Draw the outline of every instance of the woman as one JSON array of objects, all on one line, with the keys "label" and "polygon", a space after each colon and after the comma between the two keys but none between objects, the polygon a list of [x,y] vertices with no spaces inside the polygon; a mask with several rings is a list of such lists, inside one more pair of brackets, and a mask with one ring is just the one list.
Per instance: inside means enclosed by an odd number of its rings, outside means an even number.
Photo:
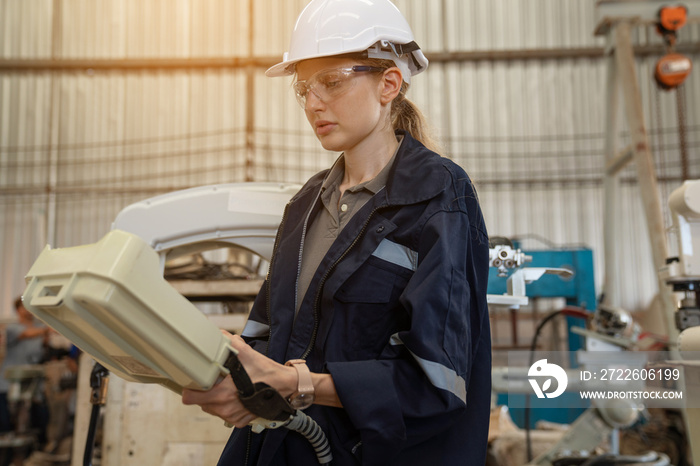
[{"label": "woman", "polygon": [[[422,72],[428,65],[401,13],[387,0],[313,0],[301,14],[283,62],[267,70],[268,77],[296,74],[295,94],[323,148],[343,153],[333,166],[311,178],[289,204],[280,227],[267,281],[258,296],[242,336],[229,337],[252,380],[269,384],[320,425],[331,443],[334,465],[423,465],[484,464],[489,417],[491,365],[489,321],[486,302],[488,239],[474,188],[464,170],[424,146],[429,143],[420,112],[404,97],[412,75]],[[308,440],[283,428],[254,435],[247,426],[255,417],[240,404],[233,382],[229,377],[208,392],[185,391],[182,402],[197,405],[237,426],[221,456],[220,465],[303,465],[317,463]]]}]

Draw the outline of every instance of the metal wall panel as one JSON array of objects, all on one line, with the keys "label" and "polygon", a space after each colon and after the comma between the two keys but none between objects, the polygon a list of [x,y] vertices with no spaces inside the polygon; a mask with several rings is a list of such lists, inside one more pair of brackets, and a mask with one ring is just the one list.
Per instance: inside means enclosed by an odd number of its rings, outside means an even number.
[{"label": "metal wall panel", "polygon": [[52,24],[53,12],[52,8],[53,0],[3,0],[0,4],[0,57],[5,58],[9,57],[18,58],[47,58],[51,56],[52,44]]},{"label": "metal wall panel", "polygon": [[[104,235],[117,212],[130,203],[165,191],[190,186],[251,179],[301,183],[336,158],[320,148],[290,90],[291,78],[266,79],[263,68],[218,68],[124,69],[109,69],[0,71],[0,245],[2,312],[9,316],[9,303],[22,289],[22,277],[45,242],[66,246],[92,242]],[[601,58],[532,59],[524,55],[518,59],[434,61],[429,71],[415,78],[409,96],[424,112],[441,138],[445,153],[465,167],[476,183],[490,233],[523,237],[525,246],[585,244],[594,249],[598,284],[602,282],[602,197],[605,61]],[[0,59],[134,59],[230,57],[279,57],[286,48],[296,18],[306,0],[101,0],[0,0]],[[604,40],[594,36],[594,3],[577,0],[434,0],[395,0],[411,24],[418,42],[428,52],[512,51],[600,47]],[[621,201],[625,217],[618,254],[624,306],[641,310],[651,300],[655,287],[648,240],[633,167],[625,169]],[[676,94],[658,91],[650,78],[655,56],[637,59],[645,113],[658,168],[664,204],[681,175]],[[694,73],[684,86],[690,175],[700,177],[700,73]],[[659,44],[661,39],[649,27],[634,31],[636,45]],[[696,25],[683,28],[681,42],[700,42],[700,28]],[[621,124],[620,148],[626,143],[625,126]]]},{"label": "metal wall panel", "polygon": [[601,39],[593,37],[594,23],[593,3],[573,0],[533,0],[526,2],[519,0],[443,0],[426,2],[422,0],[396,0],[395,3],[408,19],[421,46],[429,51],[471,51],[585,47],[602,44]]}]

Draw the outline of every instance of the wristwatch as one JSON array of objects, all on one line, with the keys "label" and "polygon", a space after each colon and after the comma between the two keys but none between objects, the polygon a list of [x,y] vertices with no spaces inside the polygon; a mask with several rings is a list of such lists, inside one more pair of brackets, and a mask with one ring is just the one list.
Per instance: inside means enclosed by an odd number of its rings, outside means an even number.
[{"label": "wristwatch", "polygon": [[293,408],[302,410],[312,405],[315,398],[315,392],[311,377],[311,374],[306,364],[305,360],[299,359],[294,359],[286,362],[285,365],[294,367],[296,369],[298,376],[298,384],[296,392],[287,399]]}]

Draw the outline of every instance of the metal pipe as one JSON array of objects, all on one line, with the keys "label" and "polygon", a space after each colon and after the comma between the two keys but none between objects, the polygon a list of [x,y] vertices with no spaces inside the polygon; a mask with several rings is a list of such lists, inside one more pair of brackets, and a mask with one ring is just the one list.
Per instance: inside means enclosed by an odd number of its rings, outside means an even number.
[{"label": "metal pipe", "polygon": [[[599,186],[604,183],[604,179],[597,177],[582,177],[578,176],[553,180],[552,179],[482,178],[478,180],[480,186],[498,187],[503,186],[512,188],[525,187],[523,188],[560,185],[567,188],[586,186]],[[57,187],[50,192],[63,195],[78,195],[93,194],[106,195],[113,194],[117,195],[130,194],[159,194],[191,188],[194,186],[185,184],[186,185],[173,185],[158,187],[92,186]],[[0,188],[0,203],[3,196],[34,196],[48,193],[46,187],[38,186],[34,187],[16,187]],[[659,177],[658,181],[664,183],[683,183],[682,176],[675,176]],[[631,185],[638,183],[635,177],[624,177],[620,179],[621,184]]]},{"label": "metal pipe", "polygon": [[[165,70],[182,69],[188,70],[197,69],[217,69],[268,68],[279,61],[279,57],[261,56],[233,57],[136,58],[118,59],[0,59],[0,71],[45,71],[49,70],[64,71],[97,70],[131,70],[135,71],[161,69]],[[462,51],[444,52],[426,52],[427,58],[433,63],[458,62],[551,60],[566,59],[603,59],[606,55],[604,47],[579,47],[575,48],[554,48],[511,50]],[[662,45],[642,45],[633,47],[634,55],[639,56],[660,56],[666,53]],[[678,53],[693,54],[700,53],[700,42],[679,44],[676,48]]]},{"label": "metal pipe", "polygon": [[196,58],[155,58],[125,59],[6,59],[0,60],[0,70],[29,71],[44,71],[49,70],[70,71],[93,70],[133,70],[137,71],[159,69],[208,69],[231,68],[244,68],[248,66],[265,67],[274,60],[270,58],[251,59],[243,57]]}]

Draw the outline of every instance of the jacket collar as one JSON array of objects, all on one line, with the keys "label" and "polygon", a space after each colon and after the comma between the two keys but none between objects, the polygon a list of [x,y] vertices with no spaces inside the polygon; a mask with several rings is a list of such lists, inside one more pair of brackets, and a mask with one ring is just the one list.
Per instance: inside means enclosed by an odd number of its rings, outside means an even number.
[{"label": "jacket collar", "polygon": [[389,204],[396,205],[405,205],[418,203],[435,197],[447,188],[448,178],[448,173],[440,156],[429,150],[421,143],[406,132],[400,130],[396,132],[404,134],[404,138],[389,176],[389,180],[387,184],[387,199]]},{"label": "jacket collar", "polygon": [[[391,168],[385,190],[387,203],[391,205],[406,205],[418,203],[433,198],[446,189],[449,177],[448,172],[440,156],[431,151],[405,131],[397,129],[397,134],[403,134],[403,139],[396,155],[396,159]],[[313,177],[292,200],[296,200],[309,195],[316,195],[331,170],[324,170]]]}]

